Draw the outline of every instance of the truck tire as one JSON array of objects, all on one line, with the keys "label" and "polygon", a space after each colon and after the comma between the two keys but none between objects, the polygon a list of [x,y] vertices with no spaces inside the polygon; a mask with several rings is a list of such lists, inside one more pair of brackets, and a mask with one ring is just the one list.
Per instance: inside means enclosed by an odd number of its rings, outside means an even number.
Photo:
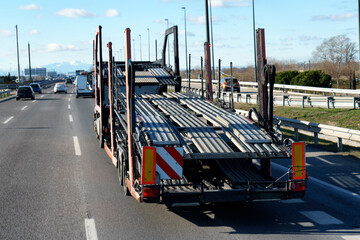
[{"label": "truck tire", "polygon": [[118,153],[117,166],[118,164],[118,177],[120,185],[122,186],[124,185],[123,174],[123,168],[121,159],[121,155],[120,157]]},{"label": "truck tire", "polygon": [[126,181],[127,175],[126,164],[124,160],[122,164],[123,180],[123,186],[124,192],[126,196],[130,196],[130,192],[128,188],[127,189]]},{"label": "truck tire", "polygon": [[99,144],[100,148],[104,148],[104,139],[102,134],[100,130],[99,135]]}]

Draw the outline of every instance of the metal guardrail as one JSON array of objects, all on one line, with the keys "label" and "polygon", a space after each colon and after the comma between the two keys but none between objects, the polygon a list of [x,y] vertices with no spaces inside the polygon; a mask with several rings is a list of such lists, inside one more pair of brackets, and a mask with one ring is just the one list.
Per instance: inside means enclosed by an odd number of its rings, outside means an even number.
[{"label": "metal guardrail", "polygon": [[[288,106],[301,107],[303,108],[308,107],[333,108],[351,108],[355,109],[360,108],[360,96],[332,96],[310,95],[300,95],[296,94],[292,95],[283,93],[279,95],[274,95],[274,105],[279,106]],[[234,92],[233,99],[234,97],[234,102],[238,102],[254,104],[258,104],[258,100],[257,93],[241,93]],[[231,92],[221,92],[220,98],[225,101],[229,102],[231,97]],[[201,89],[192,87],[189,90],[199,95],[201,95]],[[219,93],[217,91],[213,91],[215,99]],[[182,86],[183,90],[188,91],[188,86]],[[356,90],[348,90],[351,91],[358,91],[360,94],[360,91]],[[251,83],[252,86],[255,86],[254,83]],[[194,81],[198,82],[199,80]],[[340,89],[346,91],[346,90]]]},{"label": "metal guardrail", "polygon": [[11,92],[11,90],[7,89],[3,90],[0,90],[0,99],[4,98],[9,96]]},{"label": "metal guardrail", "polygon": [[[343,144],[349,145],[351,146],[360,147],[360,131],[351,129],[321,124],[300,120],[286,118],[282,117],[274,116],[274,124],[280,127],[294,128],[294,137],[297,141],[299,137],[299,131],[307,135],[311,134],[314,138],[314,144],[317,145],[319,141],[319,138],[329,141],[337,143],[338,151],[343,151]],[[237,113],[248,117],[248,111],[240,110],[236,110]]]},{"label": "metal guardrail", "polygon": [[[308,92],[312,92],[314,94],[321,93],[324,95],[327,93],[336,96],[336,94],[340,94],[346,96],[352,95],[355,96],[360,96],[360,90],[345,89],[329,88],[310,87],[304,86],[291,85],[281,84],[274,84],[274,89],[276,89],[282,92],[288,92],[288,91],[308,94]],[[239,81],[240,86],[247,87],[257,88],[258,83],[252,82],[247,82]],[[201,80],[197,79],[190,79],[191,82],[201,83]],[[212,84],[216,85],[218,84],[218,80],[212,80]],[[182,79],[183,82],[188,82],[188,79]]]}]

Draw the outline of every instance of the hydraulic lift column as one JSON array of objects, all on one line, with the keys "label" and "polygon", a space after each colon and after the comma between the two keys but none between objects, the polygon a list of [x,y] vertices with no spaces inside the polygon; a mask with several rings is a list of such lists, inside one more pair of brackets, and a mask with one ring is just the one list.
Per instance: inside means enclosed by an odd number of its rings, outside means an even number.
[{"label": "hydraulic lift column", "polygon": [[[256,30],[256,40],[257,62],[257,73],[256,71],[258,82],[258,102],[260,119],[259,123],[266,128],[268,123],[269,115],[268,106],[269,108],[269,102],[267,81],[265,79],[264,73],[264,69],[267,63],[265,47],[265,36],[264,29],[260,28]],[[271,176],[271,163],[270,159],[261,159],[261,172],[266,176]],[[272,104],[272,99],[271,102]]]}]

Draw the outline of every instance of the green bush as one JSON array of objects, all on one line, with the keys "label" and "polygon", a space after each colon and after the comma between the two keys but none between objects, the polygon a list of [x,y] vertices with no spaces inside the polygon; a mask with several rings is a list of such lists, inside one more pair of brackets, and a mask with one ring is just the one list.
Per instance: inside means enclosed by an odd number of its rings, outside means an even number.
[{"label": "green bush", "polygon": [[275,83],[292,85],[307,86],[320,87],[331,88],[331,76],[322,72],[322,71],[318,70],[314,70],[302,72],[300,72],[292,70],[293,71],[287,71],[281,72],[276,74],[275,81]]},{"label": "green bush", "polygon": [[331,76],[322,72],[323,71],[317,70],[313,70],[311,71],[307,71],[299,73],[299,74],[290,81],[290,85],[308,86],[319,87],[331,88]]},{"label": "green bush", "polygon": [[293,70],[291,71],[285,71],[277,73],[276,74],[275,79],[275,83],[281,84],[285,84],[289,85],[292,79],[298,75],[300,73],[297,71]]}]

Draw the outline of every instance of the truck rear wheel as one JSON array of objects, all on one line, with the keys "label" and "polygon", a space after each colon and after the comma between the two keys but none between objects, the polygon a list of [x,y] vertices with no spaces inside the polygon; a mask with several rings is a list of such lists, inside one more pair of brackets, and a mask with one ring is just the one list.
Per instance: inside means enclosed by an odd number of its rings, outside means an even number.
[{"label": "truck rear wheel", "polygon": [[124,185],[123,174],[123,168],[121,160],[120,162],[121,157],[120,157],[118,153],[118,160],[117,158],[118,164],[117,162],[118,166],[118,177],[120,185],[122,186]]},{"label": "truck rear wheel", "polygon": [[123,186],[124,192],[126,196],[130,196],[130,192],[128,188],[127,187],[126,181],[127,175],[126,164],[124,160],[122,165],[123,179]]},{"label": "truck rear wheel", "polygon": [[99,142],[100,148],[104,148],[104,140],[103,135],[100,130],[99,135]]}]

